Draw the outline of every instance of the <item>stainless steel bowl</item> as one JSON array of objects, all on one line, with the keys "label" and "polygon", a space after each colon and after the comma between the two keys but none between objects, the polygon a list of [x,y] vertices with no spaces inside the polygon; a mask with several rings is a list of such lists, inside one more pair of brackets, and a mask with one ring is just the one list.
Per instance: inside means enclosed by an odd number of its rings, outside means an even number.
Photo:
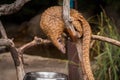
[{"label": "stainless steel bowl", "polygon": [[26,74],[23,80],[68,80],[67,75],[61,73],[51,72],[30,72],[26,73]]}]

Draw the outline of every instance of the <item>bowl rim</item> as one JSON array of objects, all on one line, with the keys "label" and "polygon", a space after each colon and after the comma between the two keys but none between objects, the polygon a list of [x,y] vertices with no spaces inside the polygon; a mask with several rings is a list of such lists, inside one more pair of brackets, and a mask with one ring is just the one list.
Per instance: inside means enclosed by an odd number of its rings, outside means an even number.
[{"label": "bowl rim", "polygon": [[[32,72],[27,72],[25,75],[25,77],[29,76],[30,78],[30,76],[36,78],[39,78],[37,79],[42,78],[46,78],[44,79],[51,78],[58,79],[58,78],[62,79],[63,78],[67,79],[68,77],[69,76],[63,73],[57,72],[55,72],[51,71],[53,72],[49,71],[30,71]],[[41,74],[42,77],[40,77]],[[33,76],[31,76],[31,75],[32,75]],[[43,77],[44,76],[46,77]],[[56,76],[56,77],[55,78],[55,76]]]}]

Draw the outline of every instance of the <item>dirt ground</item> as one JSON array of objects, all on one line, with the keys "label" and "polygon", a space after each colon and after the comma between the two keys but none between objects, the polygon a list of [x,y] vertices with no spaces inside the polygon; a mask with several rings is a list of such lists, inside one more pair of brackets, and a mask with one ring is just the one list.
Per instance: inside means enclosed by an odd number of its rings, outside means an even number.
[{"label": "dirt ground", "polygon": [[[36,71],[50,71],[59,72],[61,73],[68,74],[67,65],[68,62],[65,60],[55,59],[49,58],[39,57],[41,56],[36,56],[24,55],[24,59],[25,63],[24,66],[25,72]],[[14,65],[13,61],[9,52],[8,53],[0,54],[0,80],[16,80],[16,74]]]}]

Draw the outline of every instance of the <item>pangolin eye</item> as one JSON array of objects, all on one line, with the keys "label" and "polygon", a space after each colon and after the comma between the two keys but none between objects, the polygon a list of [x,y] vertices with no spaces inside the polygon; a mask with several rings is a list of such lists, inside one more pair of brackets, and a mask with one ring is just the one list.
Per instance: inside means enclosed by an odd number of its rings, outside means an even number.
[{"label": "pangolin eye", "polygon": [[61,37],[58,37],[57,40],[60,44],[61,43],[63,42]]},{"label": "pangolin eye", "polygon": [[62,43],[62,38],[61,40],[59,37],[58,42]]}]

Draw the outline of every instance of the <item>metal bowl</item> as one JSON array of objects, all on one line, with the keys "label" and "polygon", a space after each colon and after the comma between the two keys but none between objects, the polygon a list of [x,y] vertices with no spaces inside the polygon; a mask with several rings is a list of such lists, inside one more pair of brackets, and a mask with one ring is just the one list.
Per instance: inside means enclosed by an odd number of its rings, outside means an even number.
[{"label": "metal bowl", "polygon": [[67,75],[61,73],[51,72],[30,72],[26,73],[26,74],[23,80],[68,80],[67,77]]}]

